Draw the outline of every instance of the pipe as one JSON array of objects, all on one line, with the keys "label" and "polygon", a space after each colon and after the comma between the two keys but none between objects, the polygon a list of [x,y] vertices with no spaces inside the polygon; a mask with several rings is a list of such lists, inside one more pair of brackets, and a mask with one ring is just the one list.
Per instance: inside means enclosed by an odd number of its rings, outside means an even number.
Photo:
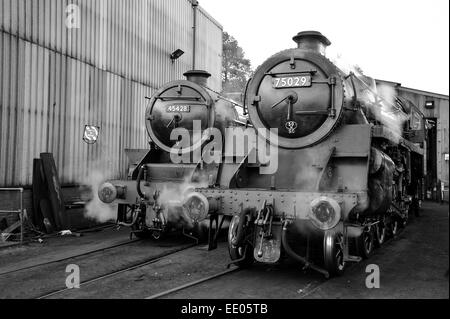
[{"label": "pipe", "polygon": [[294,252],[289,245],[287,239],[287,228],[289,224],[290,223],[286,221],[283,226],[282,231],[282,244],[288,255],[308,267],[309,266],[309,262],[304,258]]},{"label": "pipe", "polygon": [[147,195],[146,194],[142,192],[141,187],[141,180],[143,176],[145,170],[146,170],[145,166],[141,166],[141,167],[139,170],[138,176],[136,182],[137,183],[136,187],[138,194],[142,199],[147,200],[149,199]]},{"label": "pipe", "polygon": [[197,8],[199,4],[197,0],[193,0],[192,2],[193,12],[193,45],[192,70],[195,70],[196,68],[196,42],[197,22]]},{"label": "pipe", "polygon": [[292,258],[305,265],[305,268],[310,268],[322,274],[327,278],[330,276],[328,272],[324,269],[315,265],[310,263],[307,259],[299,255],[292,250],[288,243],[287,238],[287,228],[289,225],[289,221],[286,221],[283,226],[281,239],[282,241],[282,245],[284,248],[287,254]]},{"label": "pipe", "polygon": [[24,192],[24,188],[0,188],[0,191],[15,191],[23,193]]},{"label": "pipe", "polygon": [[136,212],[135,210],[133,217],[133,218],[131,223],[119,222],[118,221],[117,225],[130,228],[137,222],[137,218],[138,218],[140,212]]}]

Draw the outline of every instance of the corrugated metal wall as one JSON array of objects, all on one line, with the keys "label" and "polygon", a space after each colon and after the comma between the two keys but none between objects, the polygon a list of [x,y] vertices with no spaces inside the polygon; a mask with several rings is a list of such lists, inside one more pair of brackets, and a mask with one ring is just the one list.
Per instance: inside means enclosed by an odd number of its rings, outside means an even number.
[{"label": "corrugated metal wall", "polygon": [[[0,186],[30,185],[32,180],[32,160],[42,152],[53,152],[64,184],[78,183],[80,178],[99,162],[107,162],[112,177],[120,177],[125,171],[127,163],[123,149],[128,148],[147,148],[147,140],[144,121],[146,98],[165,82],[181,78],[183,73],[191,68],[192,54],[192,8],[189,0],[135,0],[131,1],[115,0],[0,0]],[[213,76],[209,84],[215,90],[221,90],[222,27],[200,8],[198,17],[197,68],[208,70]],[[70,29],[65,26],[66,10],[68,4],[77,4],[80,9],[80,29]],[[101,126],[100,141],[95,145],[88,145],[81,141],[85,124]],[[187,53],[172,65],[168,55],[179,47]]]},{"label": "corrugated metal wall", "polygon": [[[449,168],[448,161],[445,161],[444,155],[449,153],[449,101],[448,96],[429,94],[419,91],[415,92],[411,89],[404,89],[400,88],[400,95],[410,100],[421,109],[426,118],[437,118],[437,174],[438,179],[445,182],[447,186],[449,182]],[[427,101],[434,101],[436,106],[432,109],[426,109],[425,105]]]}]

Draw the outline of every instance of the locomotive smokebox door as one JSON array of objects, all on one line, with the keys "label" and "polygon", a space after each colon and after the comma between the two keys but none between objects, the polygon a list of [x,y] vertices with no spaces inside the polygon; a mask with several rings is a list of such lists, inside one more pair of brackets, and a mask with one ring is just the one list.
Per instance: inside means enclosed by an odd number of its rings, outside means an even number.
[{"label": "locomotive smokebox door", "polygon": [[308,147],[319,143],[328,137],[339,124],[343,114],[345,96],[344,91],[344,80],[336,66],[324,56],[326,47],[330,44],[329,40],[318,32],[300,32],[294,39],[298,44],[298,48],[283,51],[271,57],[258,68],[248,86],[247,96],[246,94],[249,116],[255,129],[266,128],[278,129],[278,139],[276,143],[279,147],[289,149],[298,149]]},{"label": "locomotive smokebox door", "polygon": [[[194,131],[199,130],[204,133],[208,128],[213,128],[215,121],[215,114],[213,106],[213,101],[207,90],[198,83],[205,83],[206,79],[202,82],[198,79],[203,77],[195,77],[197,83],[194,82],[184,80],[180,80],[168,83],[158,90],[155,95],[151,98],[146,111],[146,128],[151,139],[158,147],[167,152],[170,153],[173,147],[179,144],[181,140],[173,139],[174,135],[178,136],[177,131],[173,132],[175,129],[181,128],[188,131],[190,135],[190,141],[183,141],[188,144],[183,146],[184,151],[188,153],[202,145],[208,139],[207,135],[195,136]],[[193,80],[191,73],[187,73]]]}]

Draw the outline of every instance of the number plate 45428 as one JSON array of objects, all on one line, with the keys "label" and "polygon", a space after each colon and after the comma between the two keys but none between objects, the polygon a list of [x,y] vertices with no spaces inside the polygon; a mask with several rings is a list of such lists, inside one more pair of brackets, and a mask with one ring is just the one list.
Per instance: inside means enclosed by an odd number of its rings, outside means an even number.
[{"label": "number plate 45428", "polygon": [[170,113],[174,112],[177,113],[189,113],[191,108],[190,105],[171,105],[169,106],[168,106],[166,111]]}]

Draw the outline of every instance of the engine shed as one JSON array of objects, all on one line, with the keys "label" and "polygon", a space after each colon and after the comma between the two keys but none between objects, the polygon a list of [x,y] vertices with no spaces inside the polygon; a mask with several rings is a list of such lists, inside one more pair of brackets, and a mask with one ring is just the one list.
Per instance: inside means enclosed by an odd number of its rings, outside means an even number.
[{"label": "engine shed", "polygon": [[[33,208],[32,200],[33,160],[43,153],[53,154],[63,192],[67,198],[72,197],[77,185],[89,183],[92,178],[89,172],[98,167],[112,177],[125,177],[128,162],[123,149],[148,149],[148,139],[143,116],[149,98],[163,83],[182,78],[184,72],[194,69],[207,70],[212,74],[207,83],[212,90],[221,91],[222,45],[223,27],[194,0],[155,1],[151,0],[124,1],[118,0],[81,0],[77,2],[36,0],[1,0],[0,8],[0,188],[24,187],[23,206],[30,214]],[[14,192],[3,190],[0,194],[0,211],[16,210],[19,204],[19,196]],[[17,220],[17,214],[0,213],[0,220],[10,225]],[[89,137],[93,137],[95,143],[89,143]]]}]

